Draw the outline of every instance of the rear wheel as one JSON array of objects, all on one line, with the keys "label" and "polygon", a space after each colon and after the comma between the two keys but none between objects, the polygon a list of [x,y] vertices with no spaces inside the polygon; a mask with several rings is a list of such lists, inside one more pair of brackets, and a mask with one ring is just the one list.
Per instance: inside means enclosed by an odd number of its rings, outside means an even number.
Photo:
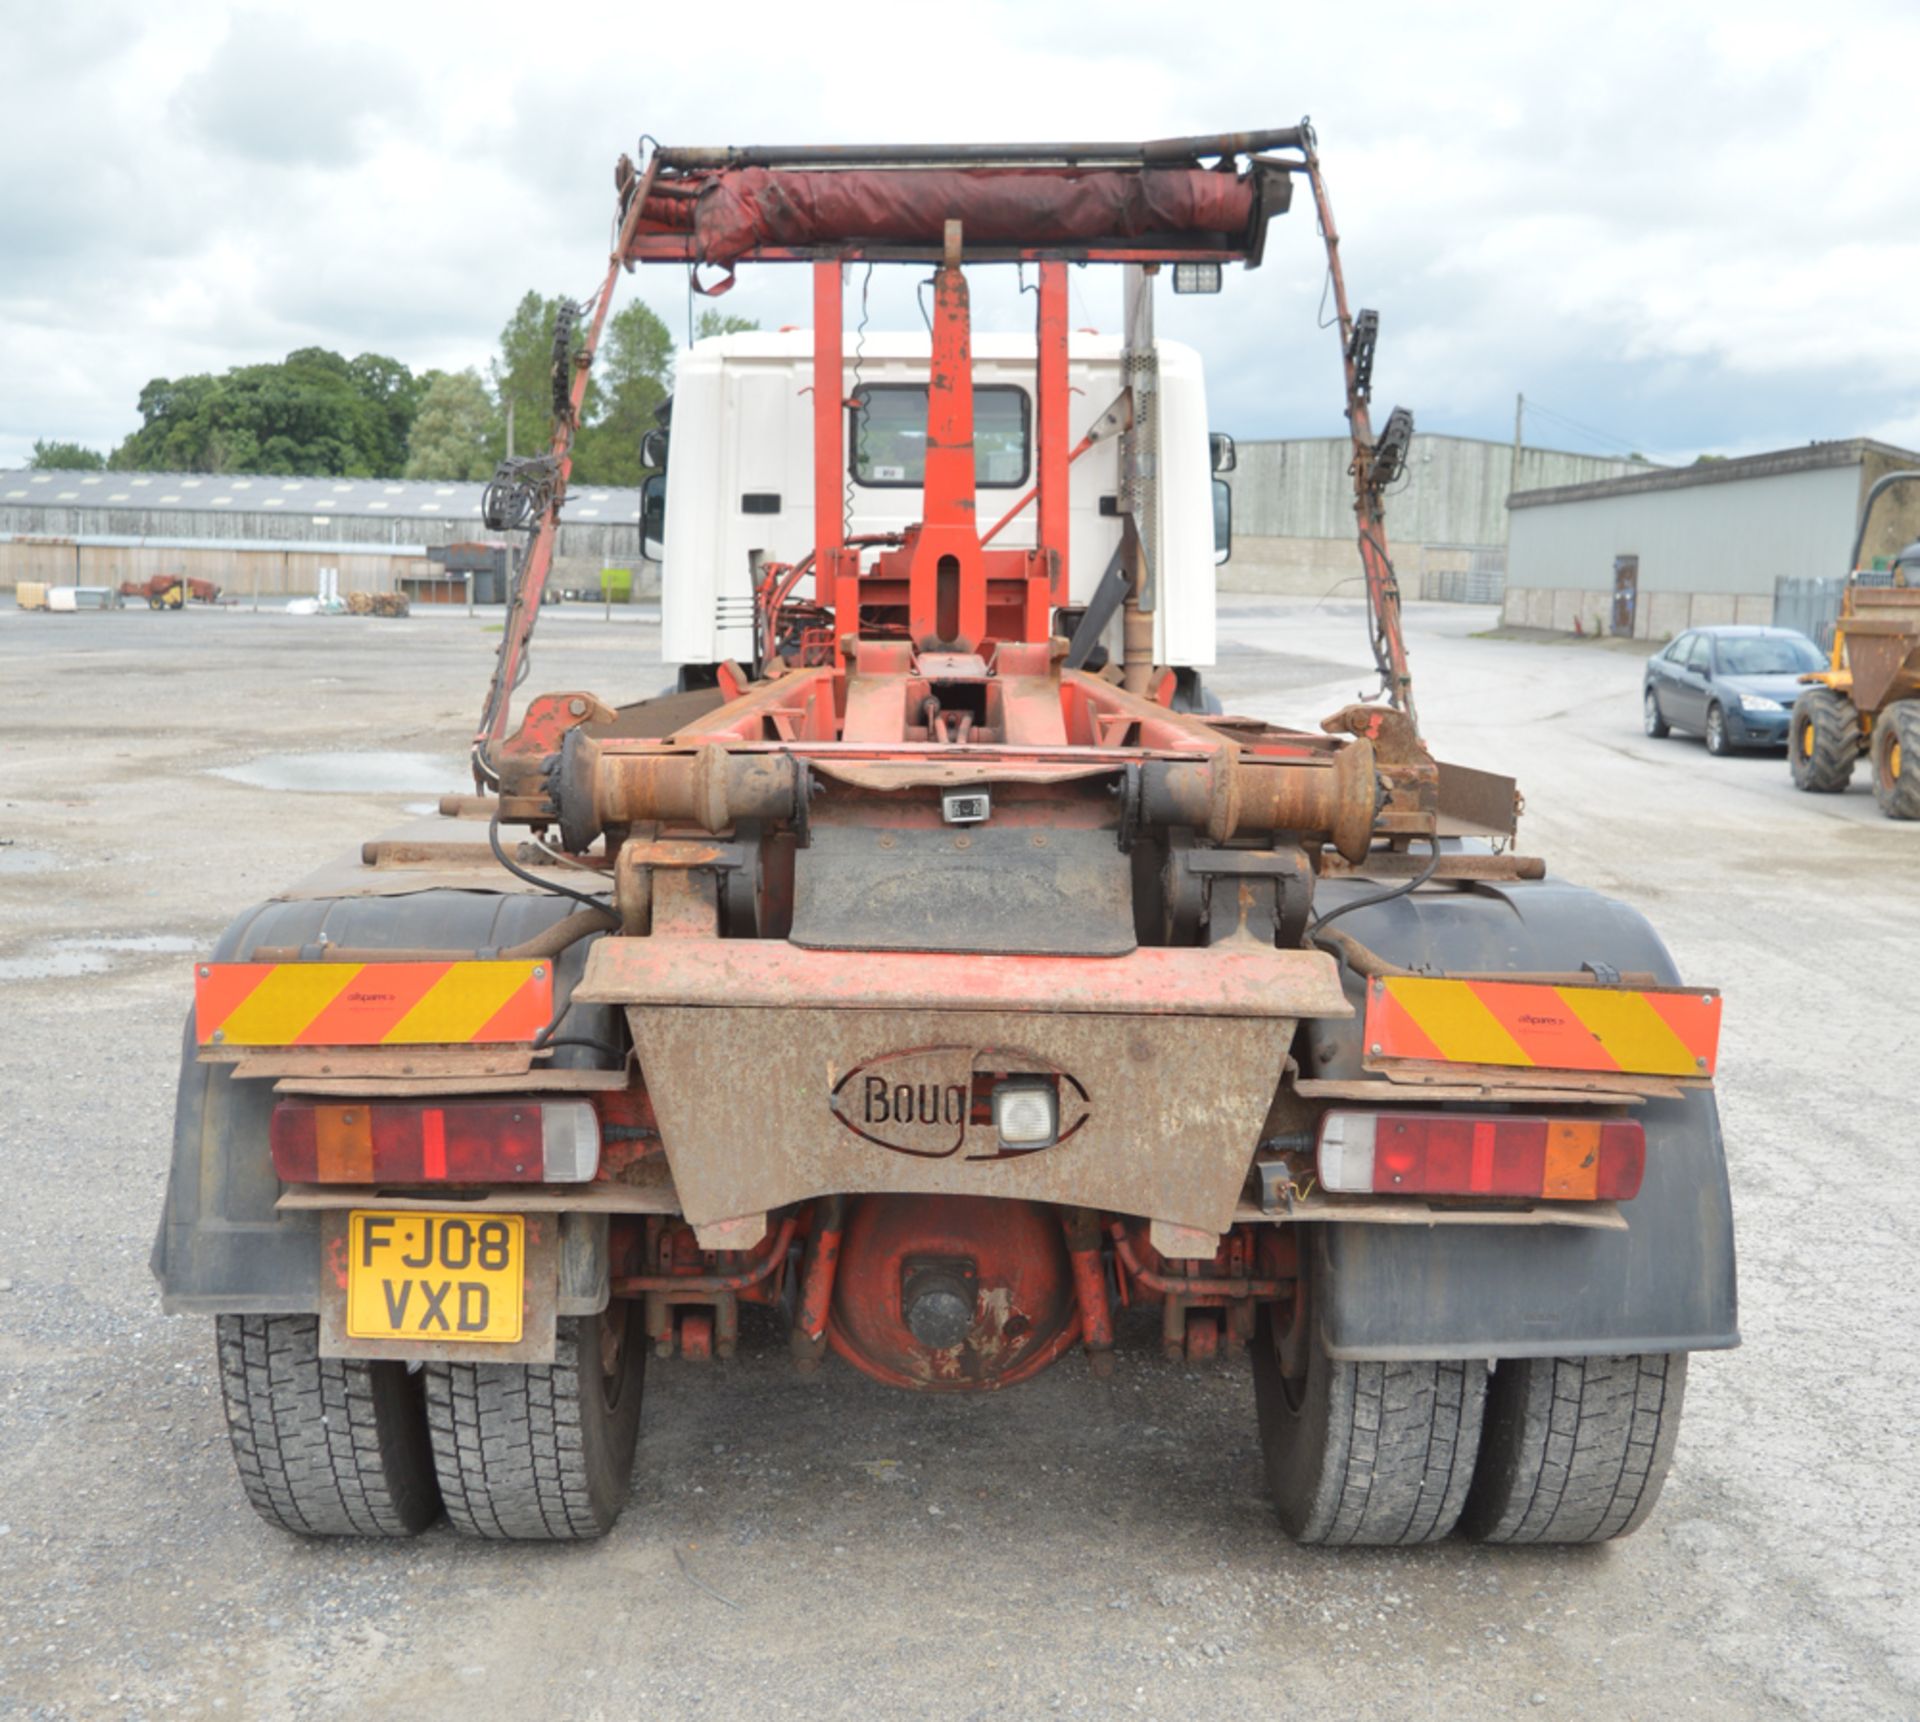
[{"label": "rear wheel", "polygon": [[1264,1306],[1254,1344],[1254,1371],[1260,1434],[1270,1490],[1284,1530],[1300,1543],[1335,1546],[1407,1546],[1439,1540],[1452,1532],[1466,1502],[1479,1440],[1487,1372],[1479,1361],[1347,1362],[1329,1357],[1305,1311],[1289,1322]]},{"label": "rear wheel", "polygon": [[612,1528],[627,1500],[641,1408],[645,1353],[633,1302],[614,1301],[601,1315],[559,1319],[554,1362],[549,1365],[435,1363],[425,1368],[428,1422],[436,1466],[450,1521],[457,1530],[484,1538],[562,1541],[596,1538]]},{"label": "rear wheel", "polygon": [[1647,735],[1655,739],[1666,739],[1670,733],[1670,728],[1661,711],[1657,693],[1653,687],[1647,687],[1644,696],[1644,728]]},{"label": "rear wheel", "polygon": [[1826,687],[1813,687],[1798,697],[1792,712],[1789,735],[1789,763],[1794,786],[1811,793],[1838,793],[1848,788],[1859,749],[1859,715],[1851,701]]},{"label": "rear wheel", "polygon": [[1688,1355],[1674,1354],[1508,1360],[1498,1364],[1489,1389],[1481,1451],[1461,1529],[1468,1538],[1491,1543],[1591,1544],[1630,1533],[1646,1519],[1658,1499],[1678,1436]]},{"label": "rear wheel", "polygon": [[1886,707],[1875,719],[1871,742],[1875,797],[1882,812],[1891,819],[1920,819],[1920,701],[1903,700]]},{"label": "rear wheel", "polygon": [[1732,751],[1723,708],[1717,702],[1709,707],[1706,718],[1705,743],[1707,751],[1714,756],[1725,756]]},{"label": "rear wheel", "polygon": [[318,1355],[318,1318],[305,1315],[263,1316],[222,1315],[216,1324],[221,1383],[235,1462],[250,1503],[265,1520],[293,1534],[398,1537],[414,1535],[438,1518],[441,1503],[428,1444],[419,1380],[401,1363],[323,1358]]}]

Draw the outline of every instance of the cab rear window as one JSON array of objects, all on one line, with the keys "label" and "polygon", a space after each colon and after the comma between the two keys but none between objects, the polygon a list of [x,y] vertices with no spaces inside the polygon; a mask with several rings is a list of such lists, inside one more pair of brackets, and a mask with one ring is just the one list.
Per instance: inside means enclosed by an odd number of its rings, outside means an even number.
[{"label": "cab rear window", "polygon": [[[924,385],[864,385],[851,397],[850,474],[857,484],[875,488],[921,488],[924,484],[929,390]],[[1022,487],[1030,476],[1030,414],[1027,392],[1015,386],[988,385],[974,389],[974,434],[976,485],[982,489]]]}]

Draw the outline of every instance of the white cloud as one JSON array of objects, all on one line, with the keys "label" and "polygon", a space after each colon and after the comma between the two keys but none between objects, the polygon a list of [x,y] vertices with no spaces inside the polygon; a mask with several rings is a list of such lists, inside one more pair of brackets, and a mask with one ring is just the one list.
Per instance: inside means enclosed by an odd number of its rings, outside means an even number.
[{"label": "white cloud", "polygon": [[[1185,12],[1123,2],[968,8],[751,4],[664,12],[590,2],[548,15],[520,6],[41,7],[9,23],[10,89],[0,128],[0,463],[22,459],[36,435],[111,445],[131,428],[147,380],[275,357],[304,344],[389,352],[415,366],[481,364],[522,291],[587,291],[604,261],[613,159],[642,129],[681,143],[1155,135],[1316,118],[1356,300],[1383,312],[1379,396],[1413,405],[1423,427],[1505,436],[1516,392],[1652,453],[1684,458],[1913,425],[1920,406],[1920,329],[1909,310],[1920,232],[1920,182],[1904,170],[1908,70],[1920,51],[1920,16],[1901,4],[1700,3],[1284,8],[1232,0]],[[1323,278],[1305,198],[1271,232],[1267,264],[1215,300],[1166,302],[1161,327],[1208,353],[1217,422],[1243,435],[1335,431],[1341,426],[1334,341],[1314,326]],[[747,270],[725,306],[774,324],[808,319],[803,271]],[[874,326],[915,323],[911,270],[875,274]],[[685,280],[656,270],[623,279],[683,332]],[[1074,321],[1116,322],[1118,286],[1076,272]],[[975,294],[982,323],[1002,327],[1027,314],[1008,280],[984,279]]]}]

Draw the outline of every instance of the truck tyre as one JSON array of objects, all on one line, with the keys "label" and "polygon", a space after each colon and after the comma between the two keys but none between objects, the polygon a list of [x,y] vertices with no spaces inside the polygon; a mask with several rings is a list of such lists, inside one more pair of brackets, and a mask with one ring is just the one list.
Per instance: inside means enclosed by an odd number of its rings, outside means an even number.
[{"label": "truck tyre", "polygon": [[627,1500],[640,1416],[646,1350],[632,1302],[621,1300],[599,1315],[559,1319],[554,1362],[549,1365],[429,1363],[425,1368],[428,1428],[449,1519],[458,1531],[490,1539],[569,1541],[599,1537],[612,1528]]},{"label": "truck tyre", "polygon": [[1789,760],[1792,779],[1797,788],[1811,793],[1838,793],[1848,788],[1859,749],[1858,713],[1850,700],[1827,688],[1817,686],[1798,696],[1790,719]]},{"label": "truck tyre", "polygon": [[1460,1530],[1470,1539],[1493,1543],[1592,1544],[1630,1533],[1645,1520],[1659,1497],[1678,1434],[1686,1379],[1687,1353],[1505,1360],[1496,1367],[1490,1386],[1481,1455]]},{"label": "truck tyre", "polygon": [[1283,1527],[1297,1543],[1333,1546],[1407,1546],[1440,1540],[1453,1531],[1465,1504],[1478,1448],[1487,1373],[1480,1361],[1350,1362],[1329,1358],[1311,1321],[1296,1323],[1298,1357],[1291,1374],[1284,1365],[1280,1328],[1269,1306],[1263,1308],[1254,1346],[1256,1404],[1270,1492]]},{"label": "truck tyre", "polygon": [[1903,700],[1886,707],[1875,719],[1871,740],[1874,789],[1879,808],[1889,818],[1909,820],[1920,818],[1920,700]]},{"label": "truck tyre", "polygon": [[215,1320],[221,1382],[234,1458],[248,1499],[264,1520],[294,1534],[400,1537],[415,1535],[438,1518],[441,1503],[428,1442],[419,1380],[402,1363],[322,1358],[318,1352],[318,1318],[310,1315],[221,1315]]}]

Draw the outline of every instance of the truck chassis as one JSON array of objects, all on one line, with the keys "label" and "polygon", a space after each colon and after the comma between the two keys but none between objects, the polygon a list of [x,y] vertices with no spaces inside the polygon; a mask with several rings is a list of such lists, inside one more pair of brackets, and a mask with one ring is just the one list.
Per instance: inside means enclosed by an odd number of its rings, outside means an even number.
[{"label": "truck chassis", "polygon": [[[240,918],[195,972],[171,1180],[154,1261],[168,1308],[213,1313],[237,1464],[254,1507],[293,1532],[411,1535],[439,1516],[480,1537],[573,1539],[605,1533],[625,1503],[648,1359],[730,1357],[747,1304],[778,1312],[801,1370],[836,1359],[890,1385],[936,1393],[1009,1388],[1074,1353],[1110,1372],[1120,1312],[1149,1307],[1172,1356],[1250,1355],[1267,1473],[1282,1527],[1306,1543],[1592,1542],[1633,1530],[1653,1507],[1676,1437],[1689,1352],[1736,1344],[1731,1214],[1712,1092],[1719,996],[1685,985],[1645,920],[1517,854],[1512,781],[1436,762],[1419,734],[1381,499],[1405,460],[1411,416],[1369,420],[1377,317],[1351,312],[1313,131],[1302,126],[1137,144],[655,151],[618,169],[618,234],[603,288],[556,340],[553,448],[497,475],[488,511],[532,534],[473,751],[477,791]],[[757,569],[753,661],[714,666],[712,684],[615,707],[582,690],[537,696],[509,720],[550,562],[586,380],[620,270],[647,262],[731,271],[752,260],[812,270],[815,545],[799,562]],[[1177,708],[1181,678],[1151,659],[1152,611],[1171,588],[1155,523],[1154,280],[1205,288],[1226,264],[1256,265],[1298,182],[1308,187],[1332,272],[1379,696],[1300,730]],[[923,518],[876,541],[845,531],[844,269],[855,261],[933,268]],[[1128,272],[1119,551],[1093,603],[1068,608],[1067,267],[1095,262]],[[968,266],[1030,268],[1036,293],[1034,545],[1002,547],[977,522]]]}]

